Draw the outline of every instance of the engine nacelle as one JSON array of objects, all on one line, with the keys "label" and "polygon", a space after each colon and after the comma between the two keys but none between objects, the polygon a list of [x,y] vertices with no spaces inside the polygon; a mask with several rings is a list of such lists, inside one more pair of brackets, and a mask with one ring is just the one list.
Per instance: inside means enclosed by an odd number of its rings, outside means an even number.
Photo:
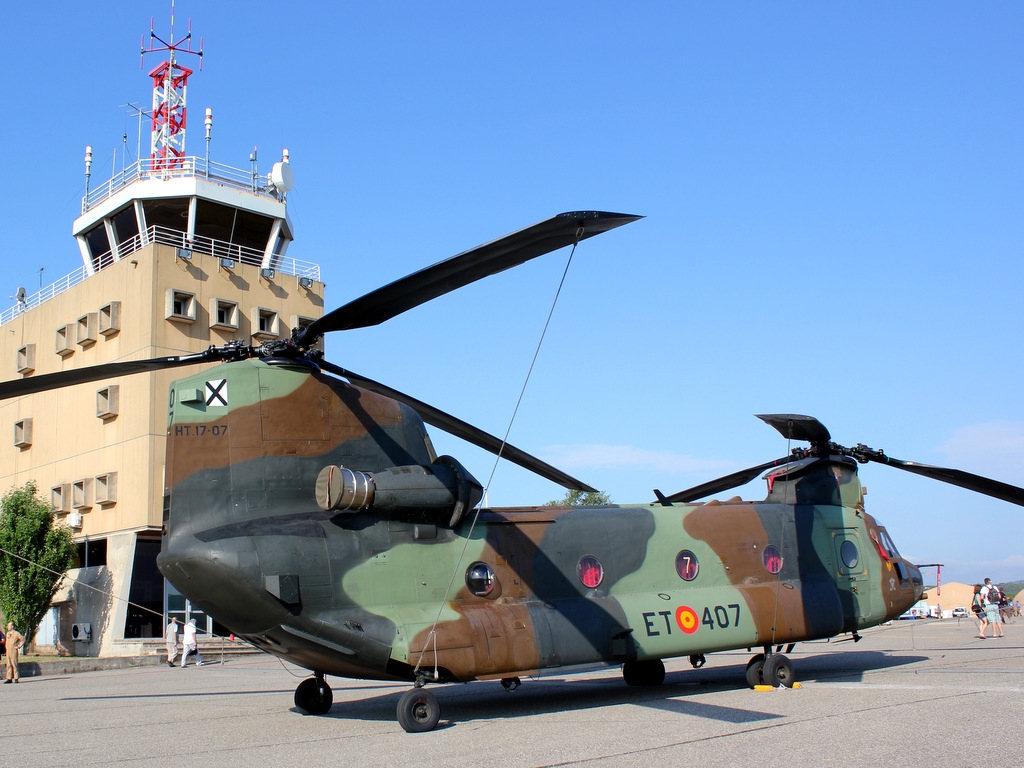
[{"label": "engine nacelle", "polygon": [[325,466],[318,475],[316,487],[316,500],[321,509],[342,511],[373,510],[383,518],[411,522],[428,521],[450,527],[455,527],[482,498],[482,486],[457,460],[449,456],[440,456],[432,465],[412,465],[395,467],[375,473],[368,473],[336,466]]}]

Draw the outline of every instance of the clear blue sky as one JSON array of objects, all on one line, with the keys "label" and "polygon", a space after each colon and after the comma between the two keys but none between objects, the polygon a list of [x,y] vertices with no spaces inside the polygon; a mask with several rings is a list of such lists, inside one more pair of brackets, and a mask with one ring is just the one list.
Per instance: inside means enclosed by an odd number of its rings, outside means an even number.
[{"label": "clear blue sky", "polygon": [[[1020,329],[1024,192],[1024,9],[1018,4],[906,3],[349,3],[180,2],[176,6],[176,37],[192,26],[205,40],[204,66],[189,83],[190,153],[203,154],[202,111],[214,108],[213,160],[240,168],[257,145],[264,171],[289,147],[297,186],[290,203],[297,236],[289,255],[321,263],[331,307],[422,267],[563,210],[596,209],[642,214],[648,218],[580,245],[510,437],[512,442],[627,502],[641,502],[786,453],[786,442],[751,414],[790,411],[818,416],[841,444],[866,443],[899,458],[961,468],[1024,486],[1024,425]],[[4,120],[6,244],[3,259],[9,293],[59,279],[81,263],[70,230],[83,194],[83,147],[94,146],[93,184],[121,165],[122,134],[134,160],[138,126],[124,103],[149,104],[151,55],[140,70],[138,45],[155,15],[157,34],[169,37],[170,2],[44,3],[8,7]],[[327,351],[335,362],[396,387],[499,435],[508,424],[567,256],[563,251],[442,298],[381,326],[330,338]],[[868,506],[912,560],[945,563],[943,580],[1024,579],[1024,509],[877,465],[862,467]],[[503,462],[489,487],[492,505],[537,504],[562,495],[562,489]],[[435,442],[487,483],[493,462],[486,454],[435,432]],[[743,490],[744,498],[764,497],[759,479]]]}]

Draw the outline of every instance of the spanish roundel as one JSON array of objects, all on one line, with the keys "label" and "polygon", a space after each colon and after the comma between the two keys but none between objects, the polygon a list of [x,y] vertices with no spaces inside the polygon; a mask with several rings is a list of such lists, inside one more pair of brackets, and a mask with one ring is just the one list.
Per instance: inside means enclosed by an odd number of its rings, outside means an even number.
[{"label": "spanish roundel", "polygon": [[676,621],[681,630],[687,634],[693,634],[699,628],[699,620],[695,611],[691,608],[687,606],[679,606],[676,611]]}]

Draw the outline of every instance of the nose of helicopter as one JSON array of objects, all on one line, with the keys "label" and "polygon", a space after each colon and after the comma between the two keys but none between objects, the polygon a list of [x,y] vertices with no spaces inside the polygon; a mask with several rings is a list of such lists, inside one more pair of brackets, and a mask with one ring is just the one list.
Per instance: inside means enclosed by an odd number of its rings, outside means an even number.
[{"label": "nose of helicopter", "polygon": [[216,548],[189,536],[165,539],[164,548],[157,560],[158,567],[171,584],[196,606],[237,634],[247,634],[264,632],[278,625],[287,614],[287,608],[268,594],[259,581],[259,568],[255,549],[247,538],[241,538],[218,542]]}]

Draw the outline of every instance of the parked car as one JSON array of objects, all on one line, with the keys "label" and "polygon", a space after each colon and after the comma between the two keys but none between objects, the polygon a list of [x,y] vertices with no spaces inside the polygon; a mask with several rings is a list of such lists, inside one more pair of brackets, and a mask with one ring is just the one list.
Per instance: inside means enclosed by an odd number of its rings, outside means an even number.
[{"label": "parked car", "polygon": [[969,613],[965,607],[958,607],[953,609],[952,616],[954,618],[967,618],[969,615]]}]

